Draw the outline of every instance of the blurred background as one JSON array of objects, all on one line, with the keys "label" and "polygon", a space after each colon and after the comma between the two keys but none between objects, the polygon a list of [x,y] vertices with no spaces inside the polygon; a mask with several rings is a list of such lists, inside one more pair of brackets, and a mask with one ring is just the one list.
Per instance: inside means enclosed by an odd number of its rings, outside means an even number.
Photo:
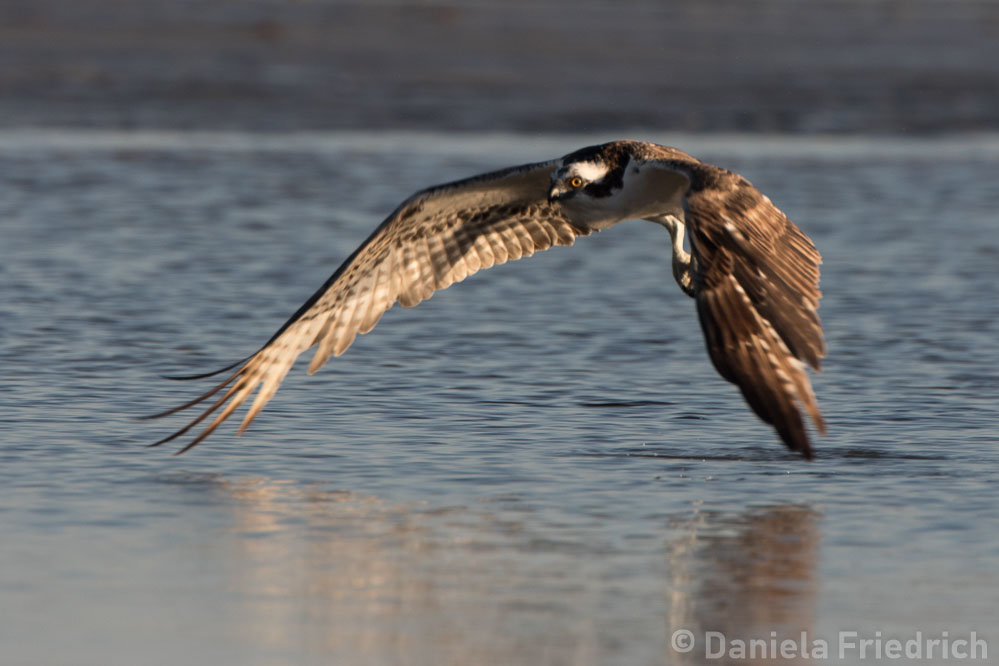
[{"label": "blurred background", "polygon": [[374,128],[591,132],[607,128],[649,128],[666,131],[929,133],[999,129],[999,3],[986,0],[585,0],[534,2],[387,0],[173,0],[1,0],[0,11],[0,123],[8,127],[41,126],[136,128],[200,128],[281,131]]}]

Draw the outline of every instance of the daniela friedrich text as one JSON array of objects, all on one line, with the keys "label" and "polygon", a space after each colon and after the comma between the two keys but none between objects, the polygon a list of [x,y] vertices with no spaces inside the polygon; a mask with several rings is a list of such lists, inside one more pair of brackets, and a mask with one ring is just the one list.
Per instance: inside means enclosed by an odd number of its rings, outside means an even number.
[{"label": "daniela friedrich text", "polygon": [[948,631],[932,634],[917,631],[908,636],[885,636],[881,630],[866,634],[858,631],[841,631],[833,639],[809,636],[807,632],[801,632],[797,638],[781,637],[773,630],[768,637],[748,638],[730,638],[721,632],[708,631],[698,634],[686,629],[678,629],[671,634],[671,647],[675,652],[687,654],[696,652],[705,659],[749,660],[766,659],[804,659],[825,660],[840,659],[928,661],[984,661],[988,659],[988,642],[974,631],[960,635],[953,635]]}]

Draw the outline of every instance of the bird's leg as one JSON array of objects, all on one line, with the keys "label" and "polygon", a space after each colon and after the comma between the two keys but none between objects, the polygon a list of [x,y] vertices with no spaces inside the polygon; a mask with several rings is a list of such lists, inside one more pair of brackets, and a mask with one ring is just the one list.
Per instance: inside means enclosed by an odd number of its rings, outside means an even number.
[{"label": "bird's leg", "polygon": [[685,251],[684,244],[685,226],[675,215],[665,215],[648,219],[664,226],[671,236],[672,248],[672,272],[677,283],[688,296],[694,297],[695,293],[693,284],[692,261],[691,255]]}]

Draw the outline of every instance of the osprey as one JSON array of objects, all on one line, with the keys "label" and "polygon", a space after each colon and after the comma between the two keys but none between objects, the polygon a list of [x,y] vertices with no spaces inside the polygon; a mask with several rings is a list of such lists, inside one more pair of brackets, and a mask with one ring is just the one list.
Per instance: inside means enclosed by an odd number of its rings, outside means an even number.
[{"label": "osprey", "polygon": [[558,245],[572,245],[574,240],[629,219],[644,219],[665,226],[672,240],[672,274],[683,291],[694,299],[709,355],[720,376],[738,386],[752,410],[775,429],[787,447],[810,459],[813,453],[802,415],[806,411],[819,432],[826,430],[804,366],[818,370],[825,350],[818,312],[820,255],[811,241],[764,195],[738,174],[702,162],[675,148],[637,141],[617,141],[581,149],[560,159],[509,168],[422,190],[405,200],[255,354],[217,372],[185,378],[198,379],[235,369],[223,382],[189,402],[148,418],[165,416],[205,403],[207,407],[186,426],[150,446],[157,446],[181,436],[218,411],[207,427],[177,453],[185,452],[206,438],[259,388],[239,428],[240,435],[268,402],[300,354],[317,346],[307,371],[313,374],[333,355],[340,356],[359,334],[367,333],[396,302],[407,308],[478,271]]}]

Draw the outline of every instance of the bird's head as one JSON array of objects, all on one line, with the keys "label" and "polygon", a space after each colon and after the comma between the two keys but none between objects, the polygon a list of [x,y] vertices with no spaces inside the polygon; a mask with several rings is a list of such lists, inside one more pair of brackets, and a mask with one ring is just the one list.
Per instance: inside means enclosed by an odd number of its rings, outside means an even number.
[{"label": "bird's head", "polygon": [[621,220],[622,207],[619,198],[624,189],[626,170],[633,157],[628,142],[615,142],[585,148],[565,156],[561,164],[552,174],[552,181],[548,196],[550,202],[557,203],[576,221],[598,228],[611,225]]}]

